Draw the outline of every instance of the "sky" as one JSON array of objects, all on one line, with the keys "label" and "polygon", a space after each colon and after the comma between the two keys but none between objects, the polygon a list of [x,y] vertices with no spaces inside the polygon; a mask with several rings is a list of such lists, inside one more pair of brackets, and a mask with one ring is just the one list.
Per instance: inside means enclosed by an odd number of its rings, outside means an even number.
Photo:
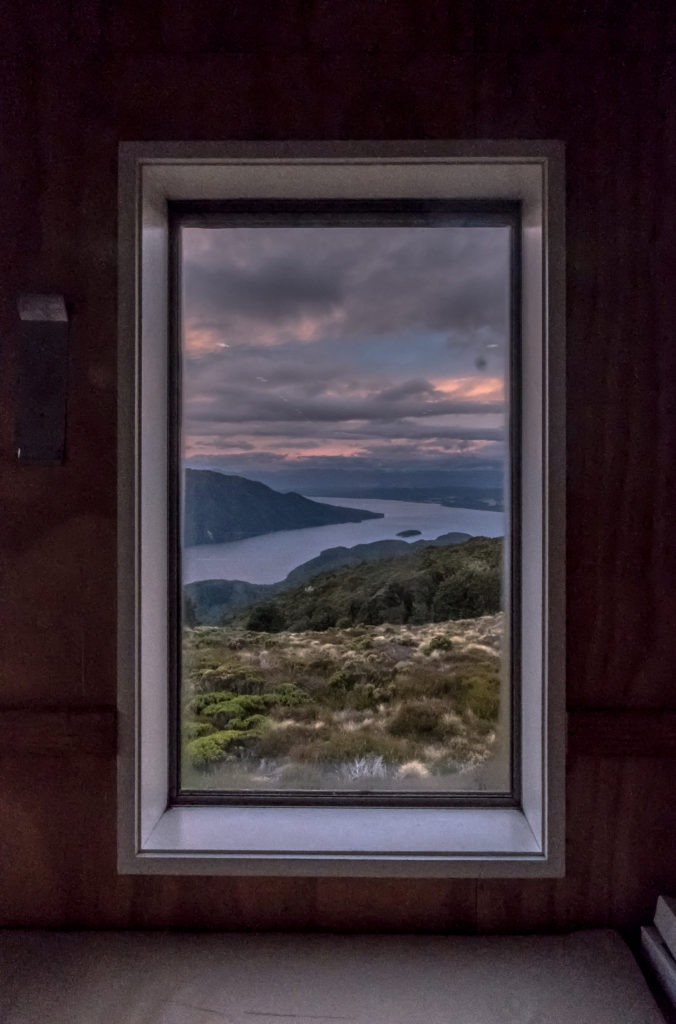
[{"label": "sky", "polygon": [[478,481],[484,469],[499,475],[505,452],[505,362],[509,340],[509,228],[497,227],[266,227],[182,227],[183,339],[183,448],[187,465],[216,468],[291,490],[353,479],[380,485],[407,485],[414,480],[429,482],[465,471]]}]

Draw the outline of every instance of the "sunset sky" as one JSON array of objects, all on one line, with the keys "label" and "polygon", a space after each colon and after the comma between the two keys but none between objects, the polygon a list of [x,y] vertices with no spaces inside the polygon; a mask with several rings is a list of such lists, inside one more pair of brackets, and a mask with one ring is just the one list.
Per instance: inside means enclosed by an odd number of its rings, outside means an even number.
[{"label": "sunset sky", "polygon": [[509,229],[501,227],[301,227],[183,228],[183,422],[184,452],[189,465],[206,466],[296,488],[305,479],[357,476],[374,483],[402,483],[414,471],[432,476],[459,469],[500,468],[504,453],[504,392],[509,313]]}]

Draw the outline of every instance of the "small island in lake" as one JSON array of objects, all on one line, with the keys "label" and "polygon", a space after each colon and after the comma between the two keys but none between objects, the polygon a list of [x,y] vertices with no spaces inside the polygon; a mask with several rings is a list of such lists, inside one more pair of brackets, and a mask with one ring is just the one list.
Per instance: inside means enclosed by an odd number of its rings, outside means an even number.
[{"label": "small island in lake", "polygon": [[406,537],[421,536],[422,531],[415,529],[406,529],[398,532],[395,536],[402,537]]}]

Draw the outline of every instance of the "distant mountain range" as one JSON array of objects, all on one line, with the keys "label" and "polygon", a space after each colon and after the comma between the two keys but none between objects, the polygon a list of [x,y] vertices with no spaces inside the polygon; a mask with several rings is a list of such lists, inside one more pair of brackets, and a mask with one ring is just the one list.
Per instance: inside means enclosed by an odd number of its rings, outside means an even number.
[{"label": "distant mountain range", "polygon": [[447,533],[434,540],[423,540],[412,542],[397,540],[385,540],[356,545],[350,548],[340,546],[327,549],[318,556],[293,569],[283,581],[271,584],[258,584],[237,580],[205,580],[188,584],[183,587],[187,624],[217,625],[236,612],[276,597],[287,591],[303,585],[323,574],[388,559],[404,558],[424,549],[462,544],[471,539],[469,534],[461,533]]},{"label": "distant mountain range", "polygon": [[368,519],[383,518],[382,514],[353,508],[342,508],[313,501],[296,493],[279,493],[261,483],[236,476],[208,470],[187,469],[185,475],[185,501],[183,539],[186,546],[231,542],[278,531],[362,521]]},{"label": "distant mountain range", "polygon": [[349,497],[357,501],[371,499],[441,504],[441,506],[477,510],[504,511],[503,487],[471,487],[452,484],[443,484],[435,486],[408,487],[404,486],[380,486],[379,485],[360,486],[347,491],[340,487],[321,490],[308,489],[306,493],[330,497]]},{"label": "distant mountain range", "polygon": [[[418,492],[425,490],[446,494],[459,490],[502,489],[504,482],[504,467],[501,460],[472,458],[470,463],[453,466],[453,458],[445,454],[442,469],[425,459],[426,469],[387,466],[356,456],[349,459],[330,456],[308,460],[300,459],[285,463],[283,468],[265,469],[259,461],[246,468],[246,457],[210,456],[189,456],[185,465],[192,469],[219,471],[224,474],[233,474],[260,481],[275,490],[284,493],[293,491],[310,497],[314,495],[343,497],[374,496],[373,490],[405,489]],[[304,464],[308,461],[312,462],[311,468]]]}]

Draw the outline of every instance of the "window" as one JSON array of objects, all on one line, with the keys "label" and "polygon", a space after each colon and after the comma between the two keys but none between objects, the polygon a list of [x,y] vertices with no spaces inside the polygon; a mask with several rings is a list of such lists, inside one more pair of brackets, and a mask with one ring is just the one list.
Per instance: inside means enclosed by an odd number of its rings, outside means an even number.
[{"label": "window", "polygon": [[562,869],[563,662],[562,657],[563,378],[562,159],[558,144],[129,144],[121,151],[120,316],[120,869],[127,871],[386,874],[554,874]]},{"label": "window", "polygon": [[230,802],[349,800],[362,804],[483,800],[507,804],[519,801],[510,725],[518,707],[518,613],[519,573],[508,568],[518,560],[518,407],[519,323],[520,220],[518,203],[388,200],[234,201],[170,205],[170,251],[173,261],[177,408],[170,421],[176,547],[169,553],[177,586],[172,599],[184,611],[174,675],[179,723],[173,755],[175,801],[194,803],[217,793]]}]

